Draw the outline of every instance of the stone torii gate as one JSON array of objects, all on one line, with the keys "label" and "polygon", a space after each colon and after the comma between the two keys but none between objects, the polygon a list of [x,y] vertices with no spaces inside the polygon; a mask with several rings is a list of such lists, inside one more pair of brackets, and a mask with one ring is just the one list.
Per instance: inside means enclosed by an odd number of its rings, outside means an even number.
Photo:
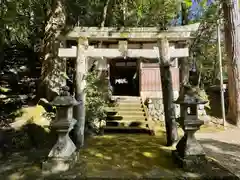
[{"label": "stone torii gate", "polygon": [[[170,135],[172,124],[175,123],[173,105],[172,101],[173,99],[171,74],[169,69],[171,60],[171,58],[175,58],[188,57],[189,55],[187,44],[191,37],[191,33],[197,31],[199,24],[190,25],[175,27],[171,27],[165,31],[161,31],[157,28],[150,28],[146,27],[140,28],[120,28],[106,27],[102,28],[94,27],[75,27],[72,31],[60,36],[60,41],[74,40],[78,43],[77,47],[67,48],[59,48],[59,57],[66,58],[77,58],[76,63],[75,95],[77,100],[82,102],[77,108],[75,117],[78,121],[78,126],[76,129],[77,144],[79,147],[83,145],[85,120],[85,114],[84,103],[85,99],[84,90],[86,84],[84,78],[87,72],[87,63],[88,57],[97,58],[106,58],[110,59],[117,58],[137,58],[160,59],[159,63],[161,68],[161,75],[162,83],[164,84],[163,93],[165,117],[167,133]],[[152,42],[156,44],[151,49],[137,48],[127,48],[132,42],[138,43],[147,42]],[[89,45],[93,42],[99,42],[95,44],[102,42],[110,42],[112,41],[118,41],[118,48],[98,47],[97,45],[93,46]],[[169,137],[168,142],[170,143],[176,139],[175,137]]]}]

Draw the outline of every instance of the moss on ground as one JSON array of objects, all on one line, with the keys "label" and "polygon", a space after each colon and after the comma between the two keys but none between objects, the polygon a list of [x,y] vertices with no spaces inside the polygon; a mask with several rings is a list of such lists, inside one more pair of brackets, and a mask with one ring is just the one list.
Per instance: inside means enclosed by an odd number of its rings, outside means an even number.
[{"label": "moss on ground", "polygon": [[[66,179],[71,179],[77,176],[98,177],[110,177],[114,178],[119,177],[140,177],[144,175],[150,177],[154,176],[154,174],[158,174],[158,176],[167,177],[172,177],[170,178],[181,176],[183,173],[173,161],[171,152],[174,148],[165,146],[166,140],[165,127],[159,125],[156,129],[156,136],[151,136],[143,134],[118,134],[95,137],[91,137],[87,139],[85,147],[79,153],[79,160],[74,168],[67,172],[43,178],[46,179],[59,179],[60,176]],[[20,150],[20,154],[16,156],[15,154],[8,156],[7,162],[3,160],[0,163],[0,179],[12,180],[17,179],[42,179],[41,170],[41,165],[50,149],[40,151],[41,149],[35,149],[24,152]],[[21,109],[19,114],[22,114],[16,120],[19,124],[23,126],[30,122],[39,126],[43,126],[48,124],[50,120],[44,119],[43,115],[46,111],[40,106]],[[215,132],[223,131],[223,128],[210,125],[204,125],[198,133]],[[178,128],[179,134],[181,137],[183,133],[181,128]]]},{"label": "moss on ground", "polygon": [[153,167],[163,169],[167,171],[169,169],[173,170],[177,168],[175,164],[171,160],[171,148],[166,147],[164,146],[165,142],[164,134],[156,136],[140,135],[115,135],[99,137],[92,138],[88,140],[87,144],[87,148],[81,152],[81,157],[85,159],[87,163],[88,174],[97,176],[100,171],[106,171],[113,170],[117,172],[123,172],[130,175],[135,176],[140,176],[152,170]]},{"label": "moss on ground", "polygon": [[[108,176],[113,177],[139,177],[150,172],[154,169],[160,169],[163,173],[174,176],[173,172],[177,172],[177,167],[173,162],[171,156],[171,148],[164,146],[165,142],[164,133],[160,136],[138,135],[124,135],[120,134],[89,138],[86,142],[86,147],[81,150],[79,157],[81,159],[75,167],[75,168],[68,172],[64,173],[66,176],[84,174],[84,176],[91,177],[104,177]],[[29,177],[33,178],[33,176],[40,177],[41,171],[40,162],[43,161],[43,154],[36,149],[36,152],[30,153],[16,157],[11,157],[4,165],[12,168],[0,174],[4,174],[4,179],[25,179]],[[38,155],[38,161],[36,161],[36,155]],[[32,164],[29,164],[29,160]],[[2,167],[4,163],[2,162]],[[46,150],[45,155],[46,157]]]},{"label": "moss on ground", "polygon": [[184,176],[193,177],[197,177],[200,175],[196,173],[190,173],[184,172],[174,164],[171,153],[174,148],[165,146],[165,133],[159,131],[156,137],[142,134],[138,135],[123,134],[105,135],[106,136],[92,137],[88,138],[83,149],[79,153],[79,160],[73,169],[66,172],[43,177],[41,169],[41,162],[43,162],[47,155],[50,149],[42,151],[39,149],[32,150],[27,152],[18,154],[19,155],[14,154],[8,157],[7,161],[0,162],[0,179],[12,180],[13,179],[62,179],[72,179],[81,177],[94,178],[98,177],[107,178],[112,178],[125,177],[129,178],[144,177],[160,177],[170,179],[176,179]]}]

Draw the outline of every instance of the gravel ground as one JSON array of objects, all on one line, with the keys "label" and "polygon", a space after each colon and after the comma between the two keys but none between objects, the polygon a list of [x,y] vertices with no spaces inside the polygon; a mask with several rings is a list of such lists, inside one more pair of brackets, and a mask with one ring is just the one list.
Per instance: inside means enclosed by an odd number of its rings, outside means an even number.
[{"label": "gravel ground", "polygon": [[227,168],[235,174],[240,177],[240,130],[239,128],[236,128],[232,129],[226,129],[225,131],[212,133],[197,133],[196,135],[197,139],[199,139],[204,148],[207,155],[215,159],[221,163],[221,165]]}]

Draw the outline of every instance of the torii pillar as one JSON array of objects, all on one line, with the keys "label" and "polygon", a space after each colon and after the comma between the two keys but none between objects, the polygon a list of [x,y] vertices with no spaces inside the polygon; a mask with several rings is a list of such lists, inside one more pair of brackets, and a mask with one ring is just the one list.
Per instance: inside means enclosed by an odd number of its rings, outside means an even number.
[{"label": "torii pillar", "polygon": [[86,114],[85,113],[85,94],[84,90],[86,86],[86,79],[85,81],[86,73],[86,64],[87,58],[86,54],[88,47],[88,39],[84,37],[80,37],[78,40],[77,54],[77,58],[75,66],[75,98],[79,103],[79,105],[75,106],[73,110],[73,116],[77,121],[77,122],[74,129],[74,136],[73,138],[77,148],[78,149],[84,145],[84,139],[85,119]]}]

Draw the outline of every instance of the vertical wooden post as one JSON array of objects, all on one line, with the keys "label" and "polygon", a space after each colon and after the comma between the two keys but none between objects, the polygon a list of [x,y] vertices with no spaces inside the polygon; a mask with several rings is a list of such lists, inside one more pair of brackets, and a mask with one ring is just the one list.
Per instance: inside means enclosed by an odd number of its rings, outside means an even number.
[{"label": "vertical wooden post", "polygon": [[[139,94],[141,98],[142,96],[142,67],[143,65],[142,58],[140,58],[139,63]],[[143,98],[145,102],[145,97],[143,97]]]},{"label": "vertical wooden post", "polygon": [[165,38],[158,41],[160,59],[159,63],[160,67],[161,78],[162,86],[163,100],[164,106],[165,122],[167,138],[167,146],[171,146],[175,144],[176,143],[178,139],[177,126],[175,119],[175,107],[173,101],[173,92],[172,81],[172,77],[170,69],[170,57],[169,44],[168,40]]},{"label": "vertical wooden post", "polygon": [[75,68],[76,72],[75,77],[75,97],[76,99],[80,104],[74,107],[74,117],[77,121],[76,125],[74,129],[74,140],[76,145],[78,149],[84,145],[84,139],[85,119],[85,95],[84,91],[86,83],[85,79],[86,71],[86,61],[87,57],[86,56],[86,52],[88,48],[88,39],[84,37],[80,37],[78,40],[77,57]]},{"label": "vertical wooden post", "polygon": [[[67,73],[67,67],[68,69],[67,64],[67,58],[63,57],[62,59],[63,61],[62,65],[65,66],[62,68],[64,68],[66,75]],[[60,42],[60,48],[66,48],[67,43],[66,40],[64,40]],[[66,80],[61,83],[64,83],[60,86],[66,86],[67,84],[67,79],[64,79]],[[57,50],[58,52],[58,49]]]},{"label": "vertical wooden post", "polygon": [[223,120],[223,125],[225,128],[226,120],[225,111],[225,107],[224,92],[225,90],[223,86],[224,83],[223,80],[222,63],[222,58],[221,41],[221,30],[220,28],[221,22],[220,18],[217,22],[217,30],[218,46],[218,51],[219,65],[220,81],[220,85],[221,101],[222,114]]},{"label": "vertical wooden post", "polygon": [[[182,96],[184,93],[184,89],[185,85],[187,85],[189,81],[189,58],[185,57],[181,58],[179,58],[179,63],[180,67],[179,76],[180,76],[179,81],[180,79],[179,83],[180,87],[179,92],[179,96]],[[184,113],[184,110],[182,106],[180,106],[180,117],[183,117]],[[180,43],[182,44],[178,44],[178,47],[183,48],[187,46],[185,43]]]},{"label": "vertical wooden post", "polygon": [[122,40],[118,42],[118,49],[121,53],[124,58],[125,59],[127,55],[128,47],[128,42],[123,40]]}]

